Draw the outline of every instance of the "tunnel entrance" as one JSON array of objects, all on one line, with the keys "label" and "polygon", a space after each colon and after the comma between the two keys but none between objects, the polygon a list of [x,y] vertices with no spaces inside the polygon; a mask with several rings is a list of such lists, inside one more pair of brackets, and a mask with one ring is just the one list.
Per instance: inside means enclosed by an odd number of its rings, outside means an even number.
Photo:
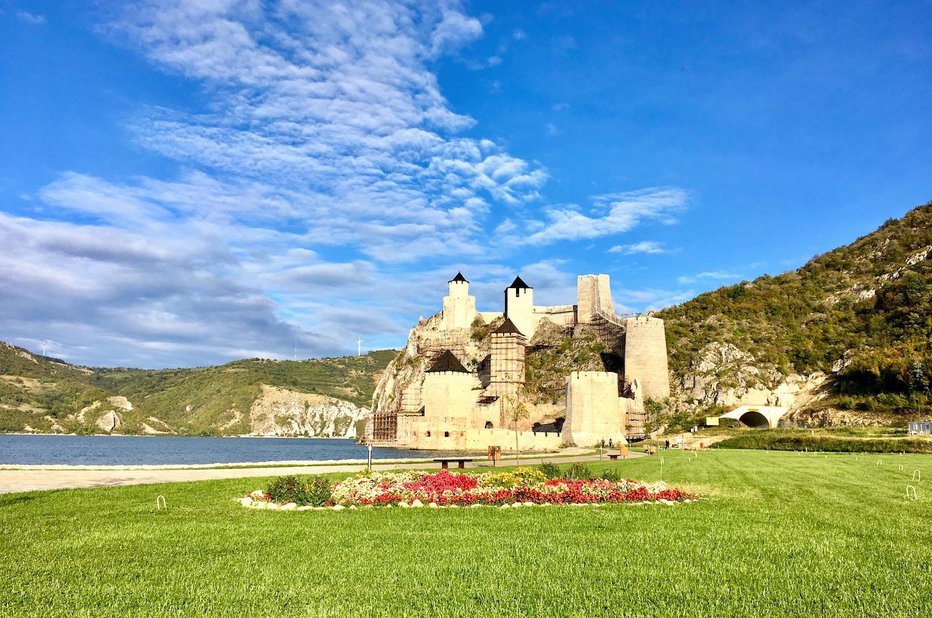
[{"label": "tunnel entrance", "polygon": [[739,418],[740,422],[749,427],[754,428],[769,428],[770,424],[766,416],[759,412],[754,410],[746,412]]}]

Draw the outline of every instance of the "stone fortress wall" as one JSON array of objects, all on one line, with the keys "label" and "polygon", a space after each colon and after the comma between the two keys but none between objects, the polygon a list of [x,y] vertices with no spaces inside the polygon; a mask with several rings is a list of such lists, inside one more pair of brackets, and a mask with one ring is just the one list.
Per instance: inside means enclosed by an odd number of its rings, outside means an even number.
[{"label": "stone fortress wall", "polygon": [[645,397],[660,400],[670,396],[670,388],[664,323],[662,319],[646,316],[639,316],[625,319],[625,333],[622,354],[625,365],[625,378],[627,382],[639,381]]},{"label": "stone fortress wall", "polygon": [[[545,307],[533,305],[533,289],[518,277],[504,292],[504,313],[476,311],[475,297],[468,295],[468,281],[459,273],[450,282],[441,313],[421,323],[412,331],[405,357],[425,359],[431,367],[418,378],[411,375],[395,396],[386,397],[382,383],[373,398],[373,428],[367,434],[374,444],[441,450],[474,450],[497,444],[505,448],[514,443],[516,429],[521,449],[553,449],[562,444],[592,445],[602,440],[618,442],[626,436],[626,429],[643,422],[644,397],[662,398],[670,395],[663,321],[652,317],[621,318],[615,314],[608,275],[580,275],[577,284],[577,304]],[[574,372],[567,377],[566,410],[551,410],[527,404],[530,416],[515,422],[514,411],[525,376],[524,365],[526,348],[544,319],[567,330],[579,327],[595,328],[624,360],[624,376],[611,372]],[[477,319],[487,324],[505,319],[491,335],[485,361],[478,360],[483,354],[471,339],[472,326]],[[530,431],[532,427],[561,413],[565,419],[561,434],[548,422],[546,431]],[[459,359],[470,359],[470,370]]]}]

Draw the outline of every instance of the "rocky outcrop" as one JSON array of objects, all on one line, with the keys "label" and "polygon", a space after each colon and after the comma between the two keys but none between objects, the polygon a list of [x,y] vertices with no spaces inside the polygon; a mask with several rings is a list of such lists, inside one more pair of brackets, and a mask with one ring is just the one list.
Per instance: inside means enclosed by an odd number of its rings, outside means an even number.
[{"label": "rocky outcrop", "polygon": [[732,344],[714,342],[703,347],[686,373],[673,379],[675,399],[697,411],[713,406],[721,406],[727,408],[743,405],[763,405],[782,406],[790,409],[790,413],[806,408],[824,397],[830,377],[820,371],[809,375],[793,374],[784,376],[776,368],[758,362],[752,354],[743,352]]},{"label": "rocky outcrop", "polygon": [[122,423],[120,416],[115,411],[111,410],[97,418],[95,424],[102,430],[111,433],[118,428],[119,428]]},{"label": "rocky outcrop", "polygon": [[369,413],[368,409],[359,407],[349,402],[316,394],[304,393],[271,386],[263,385],[261,394],[253,403],[249,412],[250,435],[259,436],[298,436],[352,438],[357,437],[357,425],[366,418]]},{"label": "rocky outcrop", "polygon": [[847,426],[874,426],[892,424],[896,419],[890,415],[838,409],[829,405],[833,376],[848,365],[851,355],[850,351],[833,364],[831,373],[816,372],[807,375],[797,374],[783,375],[774,368],[758,362],[753,355],[743,352],[731,344],[712,343],[702,349],[686,374],[675,379],[674,398],[678,405],[697,413],[717,405],[727,409],[743,405],[766,405],[787,407],[788,411],[781,421],[799,426],[820,427]]},{"label": "rocky outcrop", "polygon": [[423,319],[410,331],[406,347],[385,369],[373,394],[372,409],[378,411],[416,411],[421,404],[421,390],[426,370],[433,359],[445,350],[451,350],[467,369],[473,370],[490,352],[488,332],[502,322],[500,316],[487,325],[480,316],[470,329],[441,330],[442,324],[441,313],[427,319]]}]

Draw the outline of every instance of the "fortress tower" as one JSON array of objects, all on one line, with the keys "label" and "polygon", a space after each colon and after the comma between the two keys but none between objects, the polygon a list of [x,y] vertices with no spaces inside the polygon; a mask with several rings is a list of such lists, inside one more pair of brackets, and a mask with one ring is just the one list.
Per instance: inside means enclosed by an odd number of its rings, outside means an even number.
[{"label": "fortress tower", "polygon": [[501,410],[500,427],[508,427],[510,422],[505,418],[507,411],[503,401],[515,395],[519,386],[525,383],[525,348],[527,340],[510,319],[506,319],[504,323],[491,334],[491,363],[489,392],[499,397],[503,404]]},{"label": "fortress tower", "polygon": [[476,309],[475,297],[469,295],[469,283],[459,271],[456,276],[448,282],[448,296],[443,298],[442,324],[442,330],[464,329],[470,327],[477,314]]},{"label": "fortress tower", "polygon": [[472,410],[475,398],[473,391],[476,380],[473,374],[465,368],[452,352],[446,350],[425,373],[425,399],[424,404],[425,412],[424,417],[432,419],[447,418],[466,419]]},{"label": "fortress tower", "polygon": [[618,397],[618,375],[610,372],[586,371],[576,371],[566,377],[566,417],[561,436],[565,443],[581,446],[591,446],[601,442],[611,440],[616,444],[622,444],[625,437],[625,400]]},{"label": "fortress tower", "polygon": [[669,397],[670,389],[664,323],[662,319],[645,316],[624,319],[626,330],[624,338],[624,379],[631,385],[636,379],[641,385],[644,398],[659,400]]},{"label": "fortress tower", "polygon": [[505,318],[513,323],[517,330],[529,340],[533,337],[536,327],[534,316],[533,291],[518,275],[511,285],[505,289]]},{"label": "fortress tower", "polygon": [[577,319],[580,324],[592,324],[596,315],[600,313],[609,316],[614,316],[614,306],[611,295],[609,274],[600,274],[596,275],[578,275],[577,290]]}]

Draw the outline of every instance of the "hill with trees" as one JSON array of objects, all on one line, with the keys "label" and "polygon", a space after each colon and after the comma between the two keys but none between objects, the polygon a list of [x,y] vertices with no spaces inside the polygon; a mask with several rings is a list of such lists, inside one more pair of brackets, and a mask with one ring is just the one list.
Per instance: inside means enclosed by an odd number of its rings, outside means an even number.
[{"label": "hill with trees", "polygon": [[374,351],[364,356],[287,361],[251,359],[232,362],[222,366],[166,370],[108,369],[78,367],[0,342],[0,431],[158,433],[193,435],[335,435],[355,437],[378,378],[395,351]]},{"label": "hill with trees", "polygon": [[915,208],[901,218],[888,220],[882,227],[850,244],[816,257],[797,270],[724,287],[657,313],[665,320],[671,371],[677,384],[679,401],[694,411],[728,405],[728,399],[755,388],[776,396],[781,383],[815,386],[799,411],[814,412],[830,410],[874,414],[885,419],[923,413],[932,403],[932,202]]}]

